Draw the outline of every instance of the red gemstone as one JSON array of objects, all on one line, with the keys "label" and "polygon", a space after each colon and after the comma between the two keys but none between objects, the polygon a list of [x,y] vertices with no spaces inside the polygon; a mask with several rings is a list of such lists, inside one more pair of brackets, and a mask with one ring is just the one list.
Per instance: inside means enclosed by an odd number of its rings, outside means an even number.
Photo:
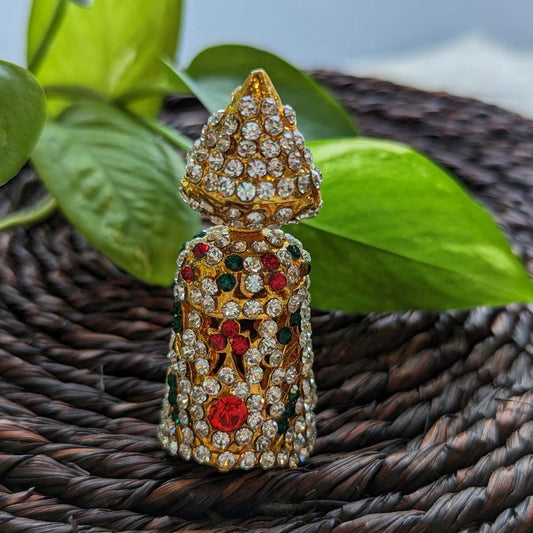
[{"label": "red gemstone", "polygon": [[249,340],[245,337],[241,335],[237,335],[231,342],[232,352],[237,355],[243,355],[248,350],[249,346]]},{"label": "red gemstone", "polygon": [[270,282],[269,281],[270,288],[274,291],[279,291],[283,289],[286,285],[287,284],[287,280],[284,274],[282,273],[275,273],[271,275]]},{"label": "red gemstone", "polygon": [[239,331],[239,324],[235,321],[230,320],[223,323],[221,330],[222,334],[227,338],[233,338],[238,335]]},{"label": "red gemstone", "polygon": [[196,244],[192,250],[193,255],[197,258],[201,257],[206,254],[209,249],[209,245],[205,244],[207,243],[199,242],[201,243]]},{"label": "red gemstone", "polygon": [[269,270],[276,270],[280,265],[280,261],[278,257],[274,254],[272,253],[268,253],[264,255],[263,254],[262,261],[265,267]]},{"label": "red gemstone", "polygon": [[241,427],[247,419],[248,411],[245,402],[233,396],[227,396],[219,399],[210,407],[208,415],[209,420],[213,428],[222,431],[228,432],[233,431]]},{"label": "red gemstone", "polygon": [[225,337],[221,334],[214,334],[209,337],[209,344],[212,349],[216,351],[220,351],[224,349],[225,347],[227,342]]},{"label": "red gemstone", "polygon": [[181,270],[182,278],[188,283],[190,283],[193,279],[193,271],[191,267],[186,265],[184,265]]}]

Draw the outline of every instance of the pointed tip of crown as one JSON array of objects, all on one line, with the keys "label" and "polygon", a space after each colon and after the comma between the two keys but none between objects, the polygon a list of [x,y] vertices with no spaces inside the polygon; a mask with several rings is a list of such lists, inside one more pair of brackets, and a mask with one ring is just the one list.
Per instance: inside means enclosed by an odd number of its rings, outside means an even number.
[{"label": "pointed tip of crown", "polygon": [[260,100],[269,97],[274,98],[280,105],[281,103],[280,98],[270,78],[264,69],[259,68],[252,71],[250,73],[240,88],[237,99],[245,95],[251,96]]}]

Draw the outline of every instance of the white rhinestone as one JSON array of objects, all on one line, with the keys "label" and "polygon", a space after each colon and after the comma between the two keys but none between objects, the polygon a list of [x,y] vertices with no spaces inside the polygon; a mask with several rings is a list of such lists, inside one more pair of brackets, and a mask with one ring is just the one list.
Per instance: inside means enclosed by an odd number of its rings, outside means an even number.
[{"label": "white rhinestone", "polygon": [[253,249],[258,253],[263,253],[267,252],[269,248],[267,243],[263,241],[254,241],[252,244]]},{"label": "white rhinestone", "polygon": [[212,295],[216,294],[218,291],[218,287],[214,279],[208,277],[203,279],[201,284],[204,291],[209,294]]},{"label": "white rhinestone", "polygon": [[280,350],[275,350],[270,354],[269,359],[269,364],[272,366],[277,366],[281,363],[283,358],[282,353]]},{"label": "white rhinestone", "polygon": [[309,174],[303,174],[298,176],[297,181],[298,187],[298,191],[302,194],[306,193],[309,189],[311,184],[311,180]]},{"label": "white rhinestone", "polygon": [[215,131],[211,129],[210,129],[205,132],[205,135],[203,135],[205,143],[208,147],[214,147],[216,143],[217,137],[217,135]]},{"label": "white rhinestone", "polygon": [[224,367],[219,370],[218,375],[218,379],[222,382],[228,385],[232,384],[235,380],[236,379],[236,375],[233,369],[229,367]]},{"label": "white rhinestone", "polygon": [[256,153],[257,149],[256,143],[250,140],[241,140],[237,146],[237,152],[240,157],[247,158],[252,156]]},{"label": "white rhinestone", "polygon": [[196,350],[199,356],[205,356],[207,352],[206,346],[204,342],[200,340],[198,340],[196,344]]},{"label": "white rhinestone", "polygon": [[277,402],[281,400],[282,392],[280,387],[276,386],[272,386],[267,389],[266,395],[266,399],[268,403],[273,403]]},{"label": "white rhinestone", "polygon": [[221,152],[225,152],[230,148],[231,144],[231,138],[227,135],[220,135],[217,139],[216,146]]},{"label": "white rhinestone", "polygon": [[287,466],[289,459],[289,455],[287,451],[286,450],[282,450],[278,452],[277,457],[277,464],[282,467],[283,467]]},{"label": "white rhinestone", "polygon": [[275,192],[275,188],[273,184],[267,181],[259,182],[256,188],[256,193],[259,198],[263,200],[268,200],[272,198]]},{"label": "white rhinestone", "polygon": [[294,265],[293,265],[287,269],[287,279],[289,283],[293,285],[297,283],[300,277],[300,273],[298,268]]},{"label": "white rhinestone", "polygon": [[263,452],[268,450],[271,444],[271,440],[264,436],[261,436],[256,439],[255,444],[255,449],[259,452]]},{"label": "white rhinestone", "polygon": [[291,196],[295,190],[295,186],[294,179],[288,178],[282,178],[278,183],[277,190],[279,196],[283,198],[287,198]]},{"label": "white rhinestone", "polygon": [[195,328],[199,328],[201,325],[201,318],[199,314],[195,311],[193,310],[189,312],[188,317],[188,322],[191,327]]},{"label": "white rhinestone", "polygon": [[240,313],[240,309],[239,305],[235,302],[234,301],[230,301],[225,303],[222,307],[222,313],[226,319],[233,319],[238,318],[238,317]]},{"label": "white rhinestone", "polygon": [[302,158],[300,153],[298,152],[293,152],[291,153],[290,153],[287,160],[289,168],[293,171],[296,172],[301,169],[302,163]]},{"label": "white rhinestone", "polygon": [[277,247],[281,247],[285,239],[285,235],[283,231],[278,229],[273,229],[275,230],[268,231],[266,234],[266,238],[273,246]]},{"label": "white rhinestone", "polygon": [[181,283],[177,285],[177,289],[176,290],[177,294],[176,294],[179,299],[179,300],[183,301],[185,299],[186,293],[186,287],[182,284]]},{"label": "white rhinestone", "polygon": [[182,355],[185,360],[189,360],[193,359],[196,354],[194,347],[189,345],[183,345],[181,348]]},{"label": "white rhinestone", "polygon": [[262,337],[271,337],[275,335],[278,330],[278,327],[276,322],[272,320],[268,319],[263,322],[259,327],[259,331]]},{"label": "white rhinestone", "polygon": [[248,318],[255,318],[262,313],[262,307],[260,303],[256,300],[249,300],[244,304],[243,309],[244,315]]},{"label": "white rhinestone", "polygon": [[192,390],[192,391],[191,395],[194,401],[198,403],[204,403],[207,399],[207,395],[203,388],[199,386],[194,386]]},{"label": "white rhinestone", "polygon": [[220,390],[220,383],[214,379],[212,378],[206,378],[203,383],[203,387],[207,394],[211,395],[212,396],[217,395]]},{"label": "white rhinestone", "polygon": [[178,383],[178,390],[181,392],[189,393],[191,390],[191,382],[186,378],[180,378],[179,382]]},{"label": "white rhinestone", "polygon": [[231,208],[226,211],[226,216],[230,218],[231,219],[238,219],[241,215],[242,214],[240,210],[236,208]]},{"label": "white rhinestone", "polygon": [[204,295],[201,302],[201,306],[204,311],[209,313],[214,311],[214,310],[216,306],[215,300],[209,295]]},{"label": "white rhinestone", "polygon": [[274,298],[268,301],[266,305],[266,313],[270,316],[274,318],[279,316],[281,313],[283,309],[282,303],[278,299]]},{"label": "white rhinestone", "polygon": [[273,451],[265,451],[265,452],[261,454],[259,461],[261,466],[266,469],[266,468],[270,468],[275,465],[276,457]]},{"label": "white rhinestone", "polygon": [[209,126],[213,127],[217,125],[223,117],[224,115],[224,111],[222,110],[218,110],[211,114],[207,122]]},{"label": "white rhinestone", "polygon": [[189,445],[182,443],[179,447],[179,452],[181,457],[185,460],[190,460],[191,454],[191,448]]},{"label": "white rhinestone", "polygon": [[258,109],[257,103],[253,97],[247,95],[242,98],[239,103],[239,111],[242,116],[246,117],[250,117],[256,114]]},{"label": "white rhinestone", "polygon": [[246,277],[244,283],[245,289],[249,292],[253,293],[257,293],[263,289],[263,280],[261,276],[257,274],[251,274]]},{"label": "white rhinestone", "polygon": [[293,366],[291,366],[287,369],[285,379],[287,383],[291,384],[295,382],[298,374],[297,369]]},{"label": "white rhinestone", "polygon": [[316,167],[312,167],[311,174],[313,182],[316,187],[319,187],[323,180],[322,174],[320,170]]},{"label": "white rhinestone", "polygon": [[303,433],[306,429],[306,425],[305,420],[303,417],[300,417],[295,421],[294,428],[297,433]]},{"label": "white rhinestone", "polygon": [[247,365],[251,366],[259,364],[261,360],[261,355],[260,351],[256,348],[249,348],[246,353],[245,359],[247,364]]},{"label": "white rhinestone", "polygon": [[277,433],[278,427],[277,423],[273,420],[269,420],[271,419],[265,421],[262,427],[262,432],[267,438],[271,439],[275,437]]},{"label": "white rhinestone", "polygon": [[243,182],[238,185],[237,190],[237,195],[239,199],[245,202],[249,202],[253,200],[255,196],[255,187],[252,183],[248,182]]},{"label": "white rhinestone", "polygon": [[204,178],[203,182],[205,190],[209,192],[212,192],[216,190],[218,181],[218,176],[214,173],[212,172],[208,172]]},{"label": "white rhinestone", "polygon": [[261,271],[262,267],[261,261],[257,257],[253,256],[249,256],[244,259],[243,263],[243,267],[246,272],[252,273],[256,273]]},{"label": "white rhinestone", "polygon": [[261,367],[257,366],[251,366],[246,374],[246,378],[248,382],[252,384],[259,383],[262,381],[263,375],[263,370]]},{"label": "white rhinestone", "polygon": [[280,117],[277,114],[266,119],[264,125],[265,130],[268,134],[273,135],[278,135],[283,132],[284,127]]},{"label": "white rhinestone", "polygon": [[270,381],[276,385],[281,385],[285,380],[285,369],[283,368],[276,368],[270,377]]},{"label": "white rhinestone", "polygon": [[295,130],[293,134],[294,139],[295,143],[298,148],[303,149],[305,140],[304,137],[299,130]]},{"label": "white rhinestone", "polygon": [[228,469],[232,468],[235,464],[236,459],[234,454],[230,452],[223,452],[218,456],[218,460],[217,461],[219,466],[224,469]]},{"label": "white rhinestone", "polygon": [[263,423],[264,419],[263,415],[258,411],[253,411],[248,414],[247,423],[250,427],[255,429],[260,427]]},{"label": "white rhinestone", "polygon": [[[264,399],[261,395],[257,394],[252,394],[248,399],[246,403],[247,404],[247,408],[251,411],[257,411],[261,410],[264,404]],[[262,424],[262,419],[261,422]]]},{"label": "white rhinestone", "polygon": [[293,260],[292,255],[285,249],[280,249],[277,253],[278,258],[279,258],[281,263],[285,266],[289,266],[292,264]]},{"label": "white rhinestone", "polygon": [[269,354],[276,348],[277,344],[276,340],[274,338],[270,337],[269,338],[265,338],[261,340],[259,344],[259,348],[260,352],[264,355],[268,355]]},{"label": "white rhinestone", "polygon": [[296,114],[293,108],[289,105],[284,105],[283,107],[284,115],[288,122],[293,125],[296,124]]},{"label": "white rhinestone", "polygon": [[271,116],[276,114],[277,112],[277,105],[276,101],[272,98],[268,97],[270,98],[265,98],[261,103],[261,113],[265,116]]},{"label": "white rhinestone", "polygon": [[224,120],[222,126],[222,132],[228,135],[233,135],[236,131],[239,125],[238,119],[233,115],[228,115]]},{"label": "white rhinestone", "polygon": [[218,191],[221,196],[225,197],[229,197],[234,193],[235,189],[235,183],[228,177],[224,176],[219,179],[218,186]]},{"label": "white rhinestone", "polygon": [[262,155],[268,158],[272,158],[278,156],[280,152],[280,147],[278,143],[274,140],[269,137],[262,142],[260,147]]},{"label": "white rhinestone", "polygon": [[183,428],[182,429],[182,434],[181,432],[183,442],[186,444],[191,445],[194,440],[194,435],[192,431],[189,427],[185,427]]},{"label": "white rhinestone", "polygon": [[194,153],[194,156],[197,162],[204,162],[207,158],[209,154],[207,147],[203,146],[204,145],[199,145],[196,149]]},{"label": "white rhinestone", "polygon": [[194,428],[196,433],[199,437],[204,438],[209,435],[209,425],[203,420],[199,420],[194,423]]},{"label": "white rhinestone", "polygon": [[226,163],[224,172],[228,177],[232,178],[236,178],[242,174],[243,170],[243,165],[241,161],[234,158],[230,158]]},{"label": "white rhinestone", "polygon": [[189,410],[190,414],[193,419],[198,420],[203,418],[204,414],[203,408],[199,405],[195,404],[191,406]]},{"label": "white rhinestone", "polygon": [[213,434],[211,439],[214,446],[219,449],[224,449],[229,445],[230,441],[230,436],[228,433],[220,431],[215,431]]},{"label": "white rhinestone", "polygon": [[194,331],[190,329],[185,329],[182,334],[182,339],[183,343],[188,345],[193,344],[196,340],[196,335]]},{"label": "white rhinestone", "polygon": [[231,247],[232,251],[240,253],[246,251],[247,247],[247,243],[244,241],[232,241],[231,243]]},{"label": "white rhinestone", "polygon": [[267,169],[269,175],[275,178],[278,178],[282,176],[284,172],[284,165],[280,159],[278,158],[272,158],[268,163]]},{"label": "white rhinestone", "polygon": [[198,183],[201,179],[203,175],[203,170],[201,166],[197,164],[188,169],[188,175],[190,179],[193,183]]},{"label": "white rhinestone", "polygon": [[209,371],[209,362],[204,358],[197,358],[195,362],[195,367],[198,374],[203,375],[207,374]]},{"label": "white rhinestone", "polygon": [[248,445],[251,441],[253,437],[253,433],[250,429],[246,428],[242,428],[238,430],[237,430],[235,434],[235,442],[239,445],[243,446]]},{"label": "white rhinestone", "polygon": [[219,264],[223,257],[223,252],[219,249],[215,247],[211,246],[209,250],[206,255],[206,260],[209,265],[214,265]]},{"label": "white rhinestone", "polygon": [[244,139],[253,141],[258,139],[261,135],[261,127],[257,122],[253,121],[249,121],[244,124],[242,131],[242,135]]},{"label": "white rhinestone", "polygon": [[275,218],[277,222],[281,224],[288,223],[291,219],[293,215],[293,212],[291,208],[287,207],[283,207],[283,208],[278,209],[275,215]]},{"label": "white rhinestone", "polygon": [[178,360],[175,366],[175,369],[181,377],[187,375],[187,371],[188,369],[187,364],[186,362],[182,360]]},{"label": "white rhinestone", "polygon": [[256,465],[256,457],[255,453],[251,451],[246,451],[242,456],[239,464],[241,469],[246,470],[248,470],[252,468]]},{"label": "white rhinestone", "polygon": [[282,151],[286,153],[288,153],[292,152],[295,148],[295,143],[292,134],[289,132],[285,132],[287,133],[284,133],[279,142],[280,142],[280,146]]},{"label": "white rhinestone", "polygon": [[285,405],[281,402],[274,402],[270,407],[269,411],[270,415],[274,418],[280,418],[284,412],[285,408]]},{"label": "white rhinestone", "polygon": [[196,448],[194,452],[194,456],[197,461],[202,464],[208,462],[211,454],[209,450],[206,446],[201,445]]},{"label": "white rhinestone", "polygon": [[218,150],[212,150],[209,157],[209,166],[214,170],[218,170],[222,168],[224,161],[224,157],[220,151]]},{"label": "white rhinestone", "polygon": [[238,398],[243,399],[247,397],[249,395],[250,389],[249,385],[245,382],[240,381],[235,383],[232,388],[232,394]]},{"label": "white rhinestone", "polygon": [[254,158],[249,161],[247,165],[247,172],[248,176],[255,179],[265,176],[267,167],[264,161],[258,158]]},{"label": "white rhinestone", "polygon": [[307,164],[310,165],[313,163],[313,158],[311,150],[307,147],[304,147],[304,159]]},{"label": "white rhinestone", "polygon": [[189,300],[195,305],[200,305],[203,296],[202,292],[199,288],[195,287],[192,287],[189,292]]}]

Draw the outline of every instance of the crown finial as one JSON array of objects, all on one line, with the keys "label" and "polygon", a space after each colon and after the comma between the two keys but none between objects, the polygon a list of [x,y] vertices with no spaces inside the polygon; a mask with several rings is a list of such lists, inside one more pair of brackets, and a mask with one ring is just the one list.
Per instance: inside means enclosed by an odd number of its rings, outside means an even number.
[{"label": "crown finial", "polygon": [[211,219],[214,223],[255,230],[265,226],[278,226],[282,224],[295,223],[301,219],[315,216],[321,206],[320,185],[322,178],[320,171],[312,162],[312,154],[304,144],[304,138],[297,128],[295,111],[288,105],[283,105],[278,94],[266,72],[259,68],[251,72],[241,87],[236,89],[226,110],[213,113],[202,130],[202,134],[187,156],[187,167],[181,190],[182,196],[192,207]]}]

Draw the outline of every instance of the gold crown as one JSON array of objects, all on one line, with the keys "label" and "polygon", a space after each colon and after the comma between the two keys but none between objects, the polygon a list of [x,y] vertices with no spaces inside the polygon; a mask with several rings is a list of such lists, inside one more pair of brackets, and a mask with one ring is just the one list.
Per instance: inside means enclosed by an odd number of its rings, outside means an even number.
[{"label": "gold crown", "polygon": [[227,224],[234,227],[256,230],[262,227],[293,223],[316,215],[321,206],[321,197],[319,188],[322,178],[320,171],[312,162],[312,155],[296,125],[296,116],[292,107],[282,104],[279,96],[266,72],[260,69],[251,72],[243,85],[234,92],[232,100],[225,111],[217,111],[210,116],[200,136],[187,156],[187,168],[180,193],[186,202],[216,224]]}]

